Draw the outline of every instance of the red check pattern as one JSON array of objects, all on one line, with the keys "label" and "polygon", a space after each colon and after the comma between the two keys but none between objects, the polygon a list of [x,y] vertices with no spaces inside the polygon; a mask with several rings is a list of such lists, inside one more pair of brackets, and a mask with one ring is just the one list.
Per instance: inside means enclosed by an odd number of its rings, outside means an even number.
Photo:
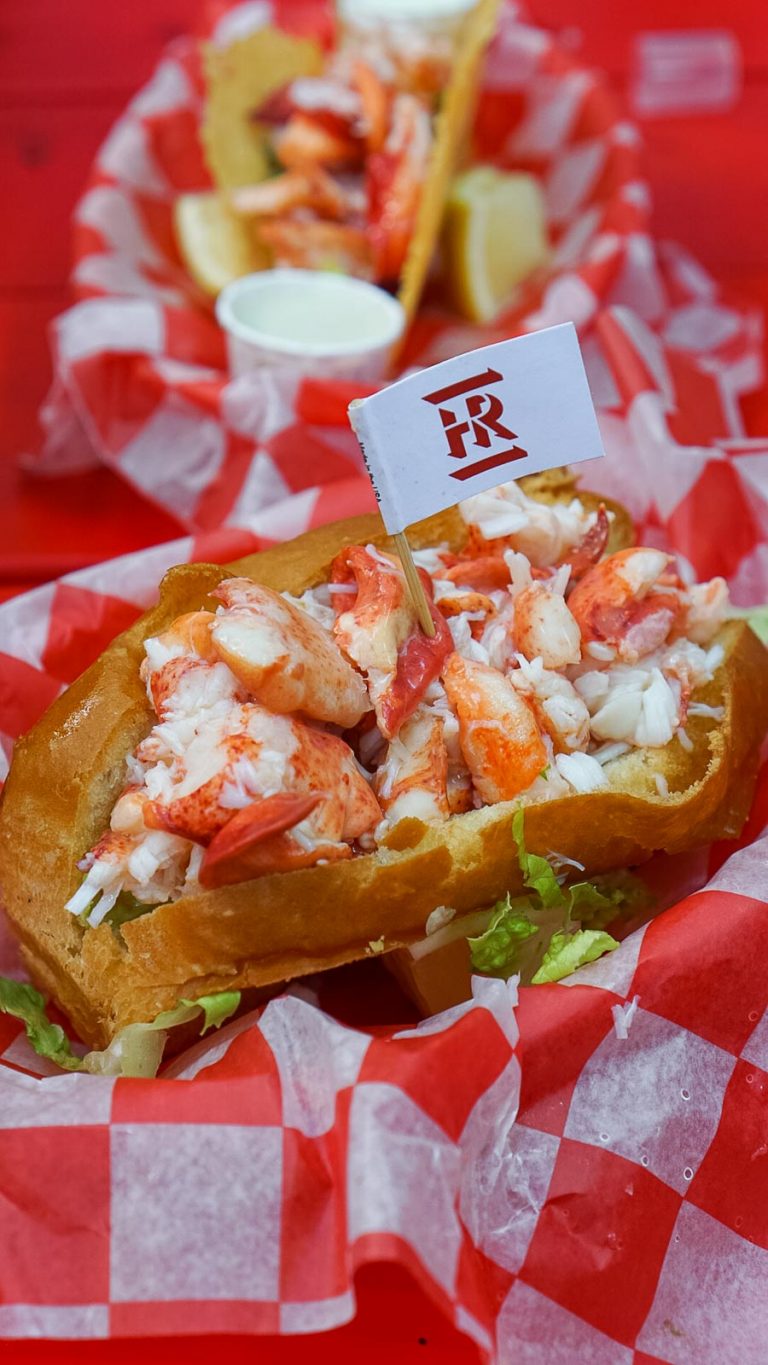
[{"label": "red check pattern", "polygon": [[[181,268],[172,229],[172,200],[180,192],[209,186],[198,137],[202,88],[197,45],[190,40],[173,44],[146,87],[140,91],[103,145],[75,215],[75,260],[71,282],[78,302],[54,326],[56,383],[45,408],[48,439],[34,467],[49,472],[102,460],[195,531],[226,523],[251,528],[261,512],[288,495],[312,489],[304,514],[310,522],[319,488],[360,479],[359,502],[371,503],[357,447],[344,418],[340,431],[302,416],[294,386],[273,378],[227,382],[223,339],[209,305]],[[527,166],[543,177],[555,250],[549,272],[489,334],[441,312],[426,312],[415,327],[408,362],[434,359],[504,335],[572,317],[586,327],[613,285],[644,294],[654,252],[646,235],[647,193],[638,179],[634,130],[622,121],[601,81],[558,49],[549,35],[517,21],[510,6],[488,63],[477,123],[478,153],[504,165]],[[327,28],[331,5],[321,0],[298,7],[282,3],[218,7],[223,13],[212,34],[215,42],[270,18],[286,27]]]},{"label": "red check pattern", "polygon": [[[477,980],[474,1001],[416,1028],[364,1032],[340,1025],[297,992],[227,1027],[171,1064],[160,1079],[143,1082],[67,1075],[41,1078],[37,1060],[9,1020],[0,1041],[0,1163],[12,1217],[0,1256],[0,1335],[83,1336],[319,1330],[343,1322],[354,1312],[353,1269],[369,1259],[394,1258],[410,1269],[460,1328],[474,1337],[489,1360],[729,1361],[736,1340],[743,1361],[761,1362],[767,1313],[761,1287],[767,1268],[768,984],[760,967],[768,897],[764,872],[768,832],[754,841],[730,855],[709,883],[626,940],[617,952],[557,986],[523,989],[518,1007],[512,986]],[[618,1036],[613,1012],[638,999],[626,1039]]]},{"label": "red check pattern", "polygon": [[[660,859],[648,869],[670,909],[569,982],[514,992],[499,982],[478,982],[474,1002],[417,1028],[364,1031],[341,1025],[296,992],[203,1041],[148,1082],[60,1074],[38,1062],[14,1022],[0,1015],[0,1186],[5,1197],[0,1256],[0,1338],[315,1331],[345,1322],[354,1312],[353,1269],[367,1260],[393,1258],[412,1271],[446,1313],[495,1363],[763,1365],[768,1327],[768,1188],[767,769],[743,839],[682,860]],[[201,88],[192,46],[182,43],[171,51],[106,143],[78,214],[77,305],[57,324],[58,374],[42,467],[62,468],[87,447],[189,523],[191,538],[89,569],[0,606],[0,743],[5,754],[54,697],[152,598],[164,570],[175,561],[228,559],[371,505],[345,415],[356,389],[339,382],[225,384],[221,336],[190,290],[174,255],[168,206],[175,191],[205,183],[195,140]],[[541,295],[503,323],[508,332],[577,317],[609,458],[583,470],[584,482],[625,501],[648,542],[672,546],[698,575],[725,573],[739,602],[768,598],[768,444],[743,439],[735,398],[759,377],[758,338],[753,315],[725,298],[678,246],[655,246],[645,233],[646,192],[635,175],[634,140],[601,85],[532,29],[507,23],[490,58],[478,119],[485,154],[543,169],[558,240],[554,267]],[[410,359],[430,360],[496,338],[427,311],[417,320]],[[0,973],[20,972],[10,934],[0,924]],[[316,21],[317,5],[283,2],[279,21]],[[619,1038],[614,1014],[637,1001],[626,1038]]]},{"label": "red check pattern", "polygon": [[[760,1285],[768,1267],[767,1179],[768,991],[765,976],[767,770],[744,847],[713,856],[714,876],[643,929],[567,984],[523,990],[519,1007],[501,982],[478,982],[475,1002],[419,1027],[367,1034],[338,1024],[304,999],[290,995],[197,1045],[152,1082],[45,1074],[14,1023],[4,1017],[0,1034],[0,1162],[10,1221],[0,1254],[0,1336],[106,1337],[167,1333],[311,1331],[341,1323],[354,1313],[353,1270],[367,1259],[393,1257],[413,1271],[448,1314],[493,1360],[708,1361],[727,1359],[735,1339],[743,1360],[760,1362],[767,1321]],[[14,660],[54,693],[148,595],[166,563],[208,548],[185,542],[118,561],[8,604],[6,640],[27,657]],[[612,1011],[639,998],[627,1039],[618,1038]],[[12,702],[2,724],[14,726],[16,680],[0,663],[0,678]],[[2,933],[0,967],[14,970],[12,943]],[[726,1255],[731,1269],[725,1282],[713,1268]]]},{"label": "red check pattern", "polygon": [[[487,1296],[478,1293],[482,1266],[457,1212],[464,1145],[469,1145],[489,1088],[502,1084],[514,1109],[518,1087],[517,1036],[507,987],[481,982],[475,1002],[418,1030],[388,1030],[375,1038],[339,1025],[305,1000],[291,995],[233,1024],[168,1067],[163,1078],[146,1082],[72,1076],[40,1080],[38,1062],[14,1026],[4,1034],[1,1071],[0,1166],[11,1212],[0,1255],[0,1336],[36,1334],[82,1336],[318,1330],[347,1320],[354,1312],[353,1271],[368,1259],[393,1256],[409,1265],[459,1322],[490,1346]],[[454,1100],[423,1079],[445,1067],[464,1077]],[[426,1196],[431,1208],[430,1220],[415,1221],[414,1209]],[[468,1063],[479,1051],[484,1061],[478,1069]]]},{"label": "red check pattern", "polygon": [[[478,155],[504,166],[530,167],[543,177],[554,249],[550,270],[493,328],[472,326],[430,305],[421,311],[410,336],[404,363],[428,364],[513,334],[573,318],[580,330],[592,391],[601,408],[607,449],[634,450],[633,510],[654,540],[670,538],[699,574],[727,573],[745,601],[764,571],[763,539],[768,532],[768,446],[743,439],[736,398],[760,379],[760,340],[757,314],[718,294],[713,282],[680,246],[654,243],[647,233],[648,190],[639,177],[635,134],[597,75],[582,68],[545,33],[517,20],[509,9],[488,58],[475,127]],[[210,310],[181,268],[171,229],[173,196],[208,184],[199,149],[201,79],[196,45],[176,41],[103,146],[76,214],[74,292],[79,301],[54,326],[56,381],[43,413],[48,439],[33,465],[41,474],[103,461],[198,534],[229,526],[275,541],[337,517],[373,508],[373,497],[345,409],[362,388],[354,383],[303,381],[270,372],[228,382],[223,339]],[[214,41],[270,16],[287,27],[324,26],[328,14],[323,0],[302,5],[221,6]],[[732,530],[726,541],[701,533],[709,505],[721,506]]]}]

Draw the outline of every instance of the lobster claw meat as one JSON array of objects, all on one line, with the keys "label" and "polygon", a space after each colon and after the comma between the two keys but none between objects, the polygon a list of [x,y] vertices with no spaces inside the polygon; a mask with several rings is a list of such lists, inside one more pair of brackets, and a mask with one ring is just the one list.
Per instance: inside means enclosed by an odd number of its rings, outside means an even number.
[{"label": "lobster claw meat", "polygon": [[[199,874],[201,885],[208,889],[241,881],[263,870],[259,865],[265,860],[249,858],[253,851],[268,841],[274,842],[310,815],[324,797],[324,793],[315,792],[310,794],[278,793],[255,802],[237,811],[212,839],[205,852]],[[282,840],[274,850],[286,853],[288,846]],[[288,870],[283,866],[275,866],[273,870]],[[279,862],[284,864],[284,856]]]},{"label": "lobster claw meat", "polygon": [[433,601],[431,581],[425,571],[420,569],[419,576],[424,587],[435,632],[434,636],[428,637],[418,625],[399,650],[394,678],[379,700],[378,711],[379,726],[383,734],[390,739],[396,736],[401,726],[415,711],[431,682],[438,677],[446,660],[454,648],[453,638],[445,618]]},{"label": "lobster claw meat", "polygon": [[470,588],[477,591],[490,592],[507,588],[510,582],[510,570],[502,555],[485,554],[466,558],[457,557],[457,561],[439,574],[441,578],[462,588]]},{"label": "lobster claw meat", "polygon": [[600,503],[593,526],[584,534],[579,543],[561,557],[556,567],[566,563],[570,566],[572,583],[584,576],[589,569],[601,559],[607,546],[610,532],[610,524],[604,503]]}]

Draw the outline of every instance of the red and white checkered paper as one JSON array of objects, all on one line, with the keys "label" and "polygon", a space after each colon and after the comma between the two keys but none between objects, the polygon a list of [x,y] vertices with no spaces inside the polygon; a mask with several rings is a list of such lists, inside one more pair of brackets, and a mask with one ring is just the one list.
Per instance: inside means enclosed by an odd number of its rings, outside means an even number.
[{"label": "red and white checkered paper", "polygon": [[[102,148],[75,216],[75,260],[71,281],[79,302],[52,325],[56,380],[43,411],[47,442],[27,466],[51,474],[103,461],[196,534],[223,526],[260,530],[266,509],[278,509],[293,495],[295,512],[276,534],[291,534],[314,522],[371,508],[373,496],[342,406],[283,373],[265,372],[228,382],[223,337],[210,307],[180,266],[173,233],[172,206],[176,194],[208,186],[198,136],[202,91],[197,45],[184,39],[172,45],[147,86],[133,100]],[[559,49],[550,34],[521,22],[509,5],[488,58],[476,122],[477,155],[505,166],[529,168],[542,176],[554,253],[550,270],[494,327],[471,326],[435,307],[425,307],[413,327],[404,363],[428,364],[513,334],[573,319],[583,336],[590,380],[602,399],[607,361],[593,324],[600,306],[629,307],[673,347],[678,369],[697,355],[716,370],[733,408],[737,394],[757,382],[756,316],[722,301],[695,263],[677,248],[657,248],[647,233],[648,189],[639,178],[636,129],[624,120],[600,78]],[[327,27],[329,10],[323,0],[226,7],[213,38],[218,41],[272,18],[284,25]],[[361,394],[360,383],[337,390],[347,399]]]},{"label": "red and white checkered paper", "polygon": [[[494,1363],[763,1365],[768,1337],[768,847],[768,774],[764,775],[743,840],[647,865],[665,913],[565,984],[521,989],[479,980],[474,1001],[418,1028],[359,1030],[335,1022],[299,989],[199,1044],[150,1082],[51,1073],[31,1052],[16,1023],[0,1015],[0,1338],[320,1330],[354,1314],[353,1269],[368,1259],[399,1260]],[[113,134],[80,213],[80,304],[59,323],[59,383],[73,451],[86,430],[96,453],[189,521],[193,537],[84,571],[0,606],[0,741],[4,754],[54,697],[151,601],[164,568],[186,559],[227,559],[371,504],[346,425],[345,384],[225,386],[219,337],[171,260],[169,189],[202,183],[193,134],[199,89],[189,46],[169,57]],[[513,128],[509,159],[550,157],[567,182],[571,153],[611,222],[612,284],[583,275],[584,255],[549,282],[538,320],[557,321],[589,294],[582,321],[604,306],[583,341],[609,458],[581,468],[583,483],[624,500],[648,542],[672,546],[700,577],[724,572],[739,603],[768,599],[768,442],[744,440],[735,400],[760,374],[755,318],[719,298],[713,284],[678,247],[655,248],[642,230],[643,191],[631,169],[618,196],[598,198],[595,108],[616,129],[606,94],[536,31],[507,29],[490,67],[481,109],[487,128]],[[487,332],[446,333],[444,320],[421,317],[419,345],[426,360],[489,338]],[[11,937],[0,924],[0,972],[20,972]],[[602,237],[583,193],[581,243]],[[632,137],[621,124],[611,144],[633,165]],[[614,1016],[638,998],[626,1039]]]},{"label": "red and white checkered paper", "polygon": [[[73,288],[79,302],[54,323],[52,333],[56,379],[43,413],[48,436],[43,450],[27,462],[40,472],[57,472],[102,460],[195,532],[226,524],[249,528],[264,509],[297,492],[314,501],[319,487],[357,482],[355,494],[333,489],[359,506],[371,503],[357,446],[348,430],[333,431],[302,400],[292,379],[269,374],[227,382],[223,337],[209,303],[183,272],[175,245],[171,210],[177,194],[209,186],[198,137],[202,92],[198,47],[190,39],[176,42],[112,131],[97,158],[89,184],[75,211]],[[548,274],[491,333],[434,310],[421,314],[410,341],[407,362],[428,362],[509,334],[572,318],[584,330],[606,297],[640,305],[643,317],[672,320],[680,303],[678,273],[660,265],[646,231],[648,192],[637,176],[637,131],[621,118],[601,80],[560,50],[549,35],[518,20],[509,6],[489,58],[477,118],[478,154],[503,166],[527,167],[542,175],[555,254]],[[213,35],[219,41],[272,18],[286,26],[328,23],[329,7],[325,0],[279,0],[228,9]]]},{"label": "red and white checkered paper", "polygon": [[[521,989],[518,1008],[512,986],[477,979],[474,1001],[417,1028],[361,1030],[338,1024],[298,989],[199,1044],[152,1082],[50,1073],[33,1055],[14,1021],[0,1015],[0,1180],[5,1208],[0,1252],[0,1337],[311,1331],[340,1324],[354,1313],[353,1271],[371,1258],[402,1263],[496,1365],[539,1362],[763,1364],[768,1323],[768,836],[768,770],[741,845],[722,845],[649,864],[645,872],[666,911],[607,958],[557,985]],[[600,317],[607,459],[581,467],[585,485],[612,492],[633,507],[644,539],[674,546],[698,574],[725,572],[741,602],[768,598],[768,446],[738,438],[716,366],[702,367],[659,341],[634,314],[616,307]],[[154,595],[161,572],[174,561],[238,555],[333,510],[329,489],[312,503],[302,493],[261,514],[252,533],[220,530],[81,571],[0,607],[0,727],[4,749]],[[343,394],[314,385],[308,396],[342,421]],[[0,971],[19,971],[11,937],[0,927]],[[625,1039],[614,1015],[638,999]]]}]

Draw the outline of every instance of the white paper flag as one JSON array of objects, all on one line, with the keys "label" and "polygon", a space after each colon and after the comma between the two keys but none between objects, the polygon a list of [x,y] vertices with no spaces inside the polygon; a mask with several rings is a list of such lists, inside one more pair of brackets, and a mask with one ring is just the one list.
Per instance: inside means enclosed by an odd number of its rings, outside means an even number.
[{"label": "white paper flag", "polygon": [[602,456],[604,452],[574,325],[567,323],[469,352],[394,383],[387,389],[350,405],[349,417],[360,443],[387,530],[393,534],[474,494],[525,475]]}]

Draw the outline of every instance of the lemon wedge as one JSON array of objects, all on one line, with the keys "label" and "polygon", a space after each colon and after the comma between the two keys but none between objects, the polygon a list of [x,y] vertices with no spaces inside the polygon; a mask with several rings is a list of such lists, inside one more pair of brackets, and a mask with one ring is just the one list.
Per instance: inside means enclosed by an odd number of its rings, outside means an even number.
[{"label": "lemon wedge", "polygon": [[523,172],[503,172],[491,166],[477,165],[454,179],[447,205],[444,234],[446,278],[455,304],[463,315],[476,322],[486,322],[494,319],[510,301],[517,285],[549,259],[544,200],[539,182],[534,176]]},{"label": "lemon wedge", "polygon": [[268,266],[269,256],[256,242],[249,224],[232,210],[224,196],[215,192],[187,193],[178,197],[174,205],[174,223],[177,241],[183,261],[190,275],[203,290],[215,297],[229,281]]}]

